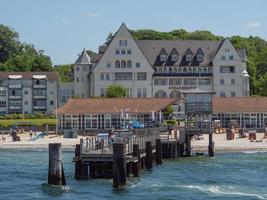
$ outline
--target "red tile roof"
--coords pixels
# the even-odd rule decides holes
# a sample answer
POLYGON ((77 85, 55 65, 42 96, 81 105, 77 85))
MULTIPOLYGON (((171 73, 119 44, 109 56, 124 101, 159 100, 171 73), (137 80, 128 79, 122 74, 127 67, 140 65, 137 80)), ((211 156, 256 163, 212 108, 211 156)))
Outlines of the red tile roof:
POLYGON ((128 113, 151 113, 152 111, 157 112, 176 102, 176 99, 167 98, 163 99, 149 98, 144 99, 138 98, 103 98, 99 99, 69 99, 68 102, 61 107, 57 109, 57 114, 89 114, 120 113, 123 108, 123 110, 128 109, 128 113))
POLYGON ((214 97, 213 100, 213 111, 214 113, 237 112, 267 112, 267 97, 214 97))

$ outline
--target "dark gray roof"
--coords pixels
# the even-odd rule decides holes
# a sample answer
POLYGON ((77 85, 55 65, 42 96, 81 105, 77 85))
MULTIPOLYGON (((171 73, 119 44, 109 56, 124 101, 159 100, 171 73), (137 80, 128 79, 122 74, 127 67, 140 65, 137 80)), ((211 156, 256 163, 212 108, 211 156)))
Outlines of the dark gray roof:
POLYGON ((75 64, 91 64, 91 61, 89 60, 91 60, 88 54, 87 54, 85 49, 84 49, 77 60, 76 60, 75 64))
POLYGON ((136 42, 148 60, 152 67, 153 66, 206 66, 210 65, 212 60, 214 57, 221 42, 222 41, 199 40, 137 40, 136 42), (165 62, 160 62, 159 55, 160 51, 164 48, 169 56, 165 62), (194 57, 192 62, 187 62, 184 55, 189 48, 192 52, 194 57), (195 55, 200 47, 204 54, 203 61, 199 62, 198 63, 195 55), (172 62, 170 56, 171 51, 175 48, 178 53, 178 59, 176 62, 172 62))
POLYGON ((240 57, 242 61, 242 62, 246 62, 247 60, 246 50, 243 48, 239 49, 237 49, 237 52, 240 57))
POLYGON ((8 79, 10 75, 20 75, 23 77, 20 79, 27 80, 31 80, 33 79, 33 75, 44 75, 46 76, 46 80, 50 80, 57 81, 59 80, 59 74, 56 72, 10 72, 0 71, 0 80, 6 80, 8 79))

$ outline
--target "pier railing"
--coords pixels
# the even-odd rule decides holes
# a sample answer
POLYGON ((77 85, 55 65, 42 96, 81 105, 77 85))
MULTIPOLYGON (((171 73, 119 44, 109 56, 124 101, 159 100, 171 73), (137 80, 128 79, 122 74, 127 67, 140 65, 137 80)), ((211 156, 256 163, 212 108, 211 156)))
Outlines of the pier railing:
POLYGON ((152 147, 156 146, 156 139, 160 139, 160 132, 156 129, 152 128, 150 129, 142 129, 134 130, 134 134, 128 137, 118 137, 120 136, 110 137, 101 138, 93 137, 89 137, 85 139, 81 139, 80 142, 80 152, 83 154, 103 153, 102 154, 110 152, 110 154, 113 150, 113 144, 116 143, 124 143, 126 147, 126 154, 132 154, 133 152, 133 145, 138 143, 140 151, 145 150, 147 141, 151 141, 152 147))

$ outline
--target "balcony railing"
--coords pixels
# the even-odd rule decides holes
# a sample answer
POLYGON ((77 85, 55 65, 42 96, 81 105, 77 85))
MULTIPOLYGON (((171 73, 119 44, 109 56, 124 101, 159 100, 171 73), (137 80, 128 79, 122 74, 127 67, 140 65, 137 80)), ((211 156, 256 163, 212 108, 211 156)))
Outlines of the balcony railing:
POLYGON ((154 71, 153 76, 156 77, 189 77, 187 76, 192 77, 205 77, 209 76, 208 77, 212 76, 212 73, 199 73, 201 74, 197 73, 155 73, 154 71))
POLYGON ((188 113, 200 113, 202 112, 207 113, 211 113, 212 111, 212 103, 210 102, 188 102, 186 103, 185 104, 185 112, 188 113))
POLYGON ((47 98, 46 95, 34 95, 33 98, 36 99, 46 99, 47 98))
POLYGON ((187 134, 207 134, 211 133, 212 129, 212 122, 204 122, 206 121, 202 122, 201 121, 197 122, 186 122, 185 125, 185 129, 187 134))
POLYGON ((22 108, 22 106, 9 106, 9 109, 12 110, 21 110, 22 108))
POLYGON ((21 99, 23 97, 20 95, 11 95, 10 94, 9 99, 21 99))
POLYGON ((34 84, 33 87, 35 89, 45 89, 46 87, 46 85, 44 84, 39 84, 41 85, 34 84))
POLYGON ((20 84, 11 84, 10 83, 9 88, 13 89, 20 88, 23 86, 20 84))
POLYGON ((33 106, 33 109, 36 110, 46 110, 46 106, 33 106))

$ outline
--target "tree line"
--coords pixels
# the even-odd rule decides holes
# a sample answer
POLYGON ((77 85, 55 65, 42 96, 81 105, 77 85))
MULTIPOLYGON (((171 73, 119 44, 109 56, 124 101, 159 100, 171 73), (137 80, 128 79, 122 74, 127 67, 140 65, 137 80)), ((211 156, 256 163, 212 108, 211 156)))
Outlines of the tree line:
MULTIPOLYGON (((73 66, 70 64, 64 64, 54 68, 50 57, 44 54, 43 50, 37 50, 34 45, 20 42, 18 33, 10 27, 0 24, 0 71, 58 71, 62 81, 70 81, 73 73, 73 66)), ((250 75, 250 79, 251 95, 258 95, 267 96, 267 41, 259 37, 255 36, 244 37, 238 36, 229 37, 235 48, 245 48, 248 56, 248 63, 247 68, 250 75)), ((170 40, 181 39, 204 40, 220 40, 224 37, 215 35, 209 31, 199 31, 189 32, 183 29, 179 29, 167 32, 163 32, 148 29, 144 30, 129 30, 135 39, 140 40, 170 40)))

